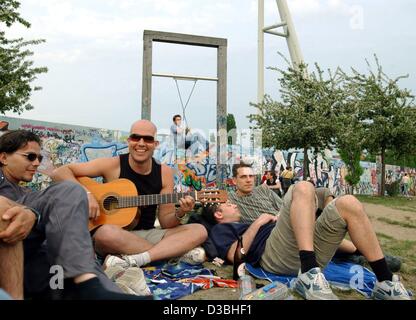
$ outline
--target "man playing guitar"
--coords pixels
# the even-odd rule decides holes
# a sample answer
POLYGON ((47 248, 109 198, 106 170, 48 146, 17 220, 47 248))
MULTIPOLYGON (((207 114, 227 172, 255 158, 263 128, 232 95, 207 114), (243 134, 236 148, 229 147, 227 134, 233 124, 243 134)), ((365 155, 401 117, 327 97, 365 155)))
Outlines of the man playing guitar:
MULTIPOLYGON (((128 227, 110 224, 104 224, 95 229, 93 236, 96 252, 102 256, 106 256, 105 267, 116 265, 127 267, 131 265, 140 266, 150 263, 149 262, 181 256, 204 242, 207 236, 205 228, 198 224, 181 225, 181 219, 193 209, 195 201, 192 197, 187 195, 179 200, 180 207, 175 211, 175 203, 168 203, 143 207, 139 209, 136 217, 128 227), (154 228, 157 211, 161 229, 154 228)), ((174 182, 172 169, 164 164, 158 164, 153 157, 153 153, 159 142, 155 139, 157 130, 156 126, 148 120, 139 120, 133 123, 128 140, 129 153, 111 158, 100 158, 84 163, 76 163, 63 166, 55 170, 52 175, 53 180, 57 181, 68 180, 80 183, 76 178, 83 177, 103 177, 105 182, 110 182, 122 178, 132 181, 140 195, 161 194, 173 194, 174 182)), ((100 215, 100 206, 93 194, 86 188, 88 194, 90 215, 91 220, 98 219, 100 215)))

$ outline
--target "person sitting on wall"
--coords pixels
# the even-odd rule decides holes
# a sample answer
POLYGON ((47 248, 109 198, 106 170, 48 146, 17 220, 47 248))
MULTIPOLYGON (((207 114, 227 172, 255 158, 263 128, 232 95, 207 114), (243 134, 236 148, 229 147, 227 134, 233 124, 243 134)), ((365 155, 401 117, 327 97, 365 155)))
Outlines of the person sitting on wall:
MULTIPOLYGON (((198 224, 190 225, 181 225, 186 215, 192 211, 195 201, 192 197, 187 196, 179 200, 179 208, 175 210, 175 204, 171 203, 141 207, 133 223, 124 229, 115 225, 106 224, 97 228, 93 236, 96 252, 101 256, 106 257, 104 265, 106 267, 119 265, 123 267, 136 266, 140 267, 153 261, 157 261, 180 256, 187 262, 199 263, 203 261, 192 261, 194 256, 192 250, 205 241, 207 233, 204 227, 198 224), (158 218, 161 228, 155 228, 156 212, 158 212, 158 218)), ((108 182, 123 178, 131 180, 135 185, 139 195, 164 194, 173 194, 174 182, 172 169, 166 165, 157 163, 153 156, 154 151, 158 144, 156 138, 157 128, 153 123, 147 120, 138 120, 132 124, 128 141, 129 153, 111 158, 100 158, 84 163, 71 164, 60 167, 53 172, 52 177, 55 181, 67 180, 79 183, 76 178, 84 176, 91 177, 102 177, 108 182)), ((99 206, 93 194, 88 193, 90 219, 95 219, 100 213, 99 206)))

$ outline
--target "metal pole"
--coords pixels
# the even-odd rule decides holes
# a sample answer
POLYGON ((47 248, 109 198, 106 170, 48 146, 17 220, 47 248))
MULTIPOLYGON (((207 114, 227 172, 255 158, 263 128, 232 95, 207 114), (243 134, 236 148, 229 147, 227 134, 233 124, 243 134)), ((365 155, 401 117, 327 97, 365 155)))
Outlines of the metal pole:
POLYGON ((217 52, 217 76, 218 80, 217 85, 217 162, 216 182, 218 188, 224 188, 226 176, 227 154, 227 83, 227 45, 219 45, 217 52))
POLYGON ((152 39, 148 35, 144 34, 143 41, 143 62, 142 85, 142 119, 151 120, 151 104, 152 82, 152 39))
POLYGON ((286 0, 276 0, 277 5, 281 20, 281 21, 286 23, 286 26, 283 27, 287 36, 286 38, 288 47, 292 62, 295 67, 304 62, 303 57, 301 52, 300 47, 293 23, 288 7, 286 0))
POLYGON ((263 30, 264 26, 264 0, 258 0, 258 86, 257 103, 262 103, 264 96, 264 34, 263 30))

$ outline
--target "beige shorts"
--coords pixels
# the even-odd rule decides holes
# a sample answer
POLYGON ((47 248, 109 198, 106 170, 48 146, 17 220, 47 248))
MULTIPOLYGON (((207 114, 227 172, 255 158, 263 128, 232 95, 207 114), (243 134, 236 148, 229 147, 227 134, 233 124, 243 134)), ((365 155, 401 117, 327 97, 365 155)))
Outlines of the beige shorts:
MULTIPOLYGON (((267 271, 278 274, 291 275, 297 275, 300 268, 300 264, 299 251, 293 229, 290 222, 290 210, 294 185, 288 191, 283 200, 283 205, 278 222, 266 242, 265 250, 260 261, 261 266, 267 271)), ((347 231, 347 225, 344 219, 340 215, 335 204, 337 199, 334 199, 325 207, 320 217, 316 220, 314 234, 314 249, 317 262, 322 269, 332 258, 344 237, 347 231)))
POLYGON ((167 231, 166 229, 152 228, 154 229, 144 230, 137 230, 129 231, 132 233, 144 239, 153 244, 155 244, 161 241, 165 235, 167 231))

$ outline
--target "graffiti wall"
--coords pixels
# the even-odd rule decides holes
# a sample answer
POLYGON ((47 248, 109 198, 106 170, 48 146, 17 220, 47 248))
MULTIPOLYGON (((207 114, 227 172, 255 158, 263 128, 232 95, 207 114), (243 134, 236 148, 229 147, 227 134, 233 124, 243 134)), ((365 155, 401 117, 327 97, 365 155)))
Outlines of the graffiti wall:
POLYGON ((23 129, 33 131, 41 138, 43 147, 42 152, 44 159, 38 170, 44 174, 36 174, 29 186, 36 189, 44 188, 51 182, 48 173, 55 168, 68 163, 88 161, 100 157, 108 157, 127 152, 126 141, 128 133, 126 132, 88 127, 78 126, 63 124, 7 117, 0 117, 0 130, 4 131, 8 129, 23 129))
MULTIPOLYGON (((39 170, 43 173, 36 175, 30 186, 34 188, 43 188, 51 182, 47 174, 54 168, 71 162, 84 162, 100 157, 110 157, 128 152, 126 141, 129 132, 70 125, 7 117, 0 117, 0 132, 9 129, 23 129, 30 130, 38 134, 42 138, 44 160, 39 170)), ((172 167, 175 173, 175 191, 199 190, 216 187, 216 144, 200 140, 185 151, 179 152, 174 150, 172 140, 165 136, 159 136, 161 143, 155 151, 154 157, 159 161, 172 167)), ((226 174, 224 184, 229 190, 234 187, 232 179, 232 164, 242 161, 253 163, 255 170, 259 177, 266 170, 273 170, 278 175, 288 164, 295 170, 295 180, 302 180, 304 156, 303 151, 298 150, 284 151, 271 149, 249 150, 239 145, 228 146, 227 153, 226 174)), ((344 194, 347 187, 345 180, 347 172, 344 164, 334 152, 327 150, 321 154, 308 153, 307 162, 311 178, 315 185, 329 187, 335 194, 344 194)), ((355 191, 360 194, 377 194, 378 189, 377 176, 377 168, 375 163, 361 162, 364 171, 359 184, 355 191)), ((386 165, 386 184, 401 180, 403 173, 407 172, 410 177, 410 193, 416 196, 416 169, 386 165)))

